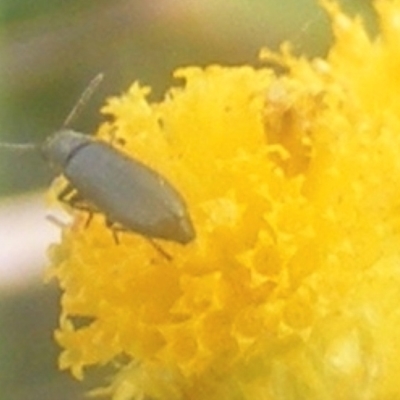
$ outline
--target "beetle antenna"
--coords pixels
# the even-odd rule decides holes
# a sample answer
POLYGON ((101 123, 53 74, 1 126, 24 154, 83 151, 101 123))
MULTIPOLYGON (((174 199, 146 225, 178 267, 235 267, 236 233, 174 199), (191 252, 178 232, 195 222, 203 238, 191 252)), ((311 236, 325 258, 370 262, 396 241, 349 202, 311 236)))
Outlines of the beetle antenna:
POLYGON ((100 73, 92 79, 86 88, 83 92, 74 106, 66 118, 62 125, 63 128, 69 126, 74 119, 78 116, 81 111, 100 84, 104 77, 104 73, 100 73))
POLYGON ((9 150, 17 152, 24 152, 35 151, 39 150, 40 146, 40 145, 32 143, 21 144, 5 143, 1 143, 0 141, 0 149, 3 149, 9 151, 9 150))

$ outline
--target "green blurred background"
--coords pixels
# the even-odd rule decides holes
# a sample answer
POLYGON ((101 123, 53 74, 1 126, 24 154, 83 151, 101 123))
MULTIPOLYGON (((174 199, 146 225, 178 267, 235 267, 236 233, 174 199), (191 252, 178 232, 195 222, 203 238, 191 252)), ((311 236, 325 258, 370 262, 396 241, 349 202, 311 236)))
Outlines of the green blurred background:
MULTIPOLYGON (((73 126, 75 130, 92 133, 103 119, 98 110, 108 96, 121 94, 135 80, 153 87, 153 99, 160 99, 165 91, 173 82, 172 73, 175 68, 188 65, 207 65, 213 63, 229 65, 246 64, 260 66, 257 55, 260 48, 266 45, 276 50, 282 41, 291 40, 296 53, 310 56, 325 55, 331 39, 328 19, 315 0, 113 0, 68 0, 1 0, 0 7, 0 127, 0 140, 11 142, 39 142, 58 128, 89 81, 99 72, 105 72, 105 80, 73 126)), ((71 399, 82 399, 85 387, 74 381, 65 373, 58 372, 56 366, 58 349, 52 340, 52 332, 57 324, 59 294, 54 285, 42 286, 38 279, 13 288, 5 285, 0 276, 0 400, 71 399)), ((0 150, 0 196, 14 196, 19 193, 46 187, 51 180, 51 174, 42 160, 35 154, 20 156, 0 150)), ((342 7, 351 14, 358 13, 363 15, 371 32, 375 30, 376 23, 369 0, 341 0, 342 7)), ((86 386, 97 380, 95 376, 86 386)))

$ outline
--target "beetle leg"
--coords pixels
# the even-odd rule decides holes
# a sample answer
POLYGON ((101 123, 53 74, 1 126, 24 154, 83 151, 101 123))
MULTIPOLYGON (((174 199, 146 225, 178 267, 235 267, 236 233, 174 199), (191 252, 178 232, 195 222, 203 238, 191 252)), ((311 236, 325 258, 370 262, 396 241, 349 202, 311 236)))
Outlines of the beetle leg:
POLYGON ((57 196, 58 200, 76 209, 93 212, 92 208, 90 208, 89 204, 88 206, 73 186, 68 183, 64 189, 57 196))
POLYGON ((88 217, 85 224, 85 228, 88 228, 91 222, 93 217, 93 213, 92 211, 88 211, 88 217))
POLYGON ((106 219, 106 225, 111 231, 115 242, 118 246, 120 243, 120 239, 119 241, 118 233, 122 231, 127 231, 114 222, 109 219, 106 219))
POLYGON ((118 231, 114 228, 115 229, 111 229, 113 237, 114 240, 117 245, 121 244, 120 243, 120 241, 118 235, 118 231))
POLYGON ((146 239, 147 239, 150 244, 163 256, 169 261, 172 261, 172 256, 168 253, 156 242, 152 239, 148 237, 143 237, 146 239))
POLYGON ((94 213, 94 209, 89 205, 86 203, 84 201, 77 191, 70 198, 68 201, 68 204, 75 209, 86 212, 88 216, 85 224, 85 228, 88 228, 92 220, 94 213))
MULTIPOLYGON (((108 219, 106 219, 106 225, 112 232, 113 237, 116 244, 120 244, 119 238, 118 235, 120 232, 129 232, 128 230, 124 228, 120 225, 108 219)), ((143 238, 147 240, 154 248, 157 251, 170 262, 172 260, 172 256, 165 251, 159 244, 149 237, 143 236, 143 238)))
POLYGON ((50 222, 52 223, 59 228, 62 229, 66 228, 68 225, 68 224, 60 219, 56 216, 51 214, 47 215, 46 214, 46 219, 50 222))
POLYGON ((58 200, 70 206, 75 209, 89 213, 88 214, 88 218, 85 224, 85 229, 89 226, 94 214, 95 210, 89 205, 83 199, 73 186, 68 183, 64 189, 60 192, 58 196, 58 200))
POLYGON ((67 183, 64 189, 57 195, 57 199, 61 202, 68 204, 70 204, 68 197, 70 195, 75 191, 74 187, 71 184, 67 183))

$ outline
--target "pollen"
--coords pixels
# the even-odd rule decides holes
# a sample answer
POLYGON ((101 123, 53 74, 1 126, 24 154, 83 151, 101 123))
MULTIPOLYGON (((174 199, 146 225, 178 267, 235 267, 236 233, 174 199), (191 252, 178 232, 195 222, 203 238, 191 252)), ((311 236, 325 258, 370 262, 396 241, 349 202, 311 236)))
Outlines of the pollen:
POLYGON ((334 42, 326 58, 310 59, 294 56, 286 43, 278 54, 264 48, 260 59, 284 66, 286 72, 279 74, 269 67, 227 67, 216 65, 178 69, 173 75, 182 82, 171 88, 159 103, 148 100, 149 90, 135 83, 122 96, 109 99, 102 111, 110 120, 99 128, 98 136, 105 140, 113 136, 123 139, 121 150, 159 172, 175 186, 185 200, 196 231, 196 239, 186 245, 161 241, 155 246, 145 237, 128 232, 120 234, 120 245, 116 244, 100 213, 87 228, 83 212, 75 211, 72 225, 64 229, 62 242, 50 248, 52 263, 48 276, 56 278, 62 290, 60 325, 54 336, 61 347, 60 368, 70 370, 75 377, 84 379, 88 370, 112 365, 114 369, 105 393, 118 400, 139 399, 245 400, 328 399, 386 399, 400 397, 397 373, 400 366, 400 311, 400 119, 399 115, 400 1, 382 0, 375 2, 381 30, 375 38, 368 35, 360 18, 347 16, 334 1, 321 2, 331 18, 334 42))

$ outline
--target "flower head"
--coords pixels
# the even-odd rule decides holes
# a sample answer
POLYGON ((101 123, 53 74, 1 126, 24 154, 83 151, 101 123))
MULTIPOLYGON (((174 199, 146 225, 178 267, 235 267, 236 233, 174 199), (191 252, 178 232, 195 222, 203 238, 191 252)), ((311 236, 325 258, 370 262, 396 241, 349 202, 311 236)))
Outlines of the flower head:
POLYGON ((110 99, 103 111, 113 119, 101 127, 97 135, 104 140, 115 137, 125 140, 121 150, 151 167, 171 182, 184 197, 196 230, 196 239, 184 246, 169 242, 157 242, 162 251, 154 247, 145 236, 123 232, 117 246, 101 215, 96 215, 88 228, 83 213, 77 212, 73 225, 64 231, 63 243, 52 248, 53 274, 63 290, 60 327, 55 336, 63 349, 59 365, 81 379, 84 368, 111 363, 119 363, 110 389, 115 399, 147 398, 160 399, 336 399, 339 393, 345 399, 392 398, 399 395, 396 371, 399 366, 400 313, 397 306, 400 301, 400 123, 399 113, 400 93, 397 84, 400 68, 400 1, 381 0, 376 2, 382 32, 375 38, 369 38, 360 20, 348 17, 331 1, 322 2, 331 16, 335 41, 326 59, 309 60, 293 56, 286 44, 279 55, 265 49, 260 57, 283 65, 288 71, 280 75, 268 68, 210 66, 204 69, 193 67, 176 71, 175 77, 185 80, 183 85, 171 89, 161 103, 148 102, 149 89, 135 84, 122 97, 110 99))

